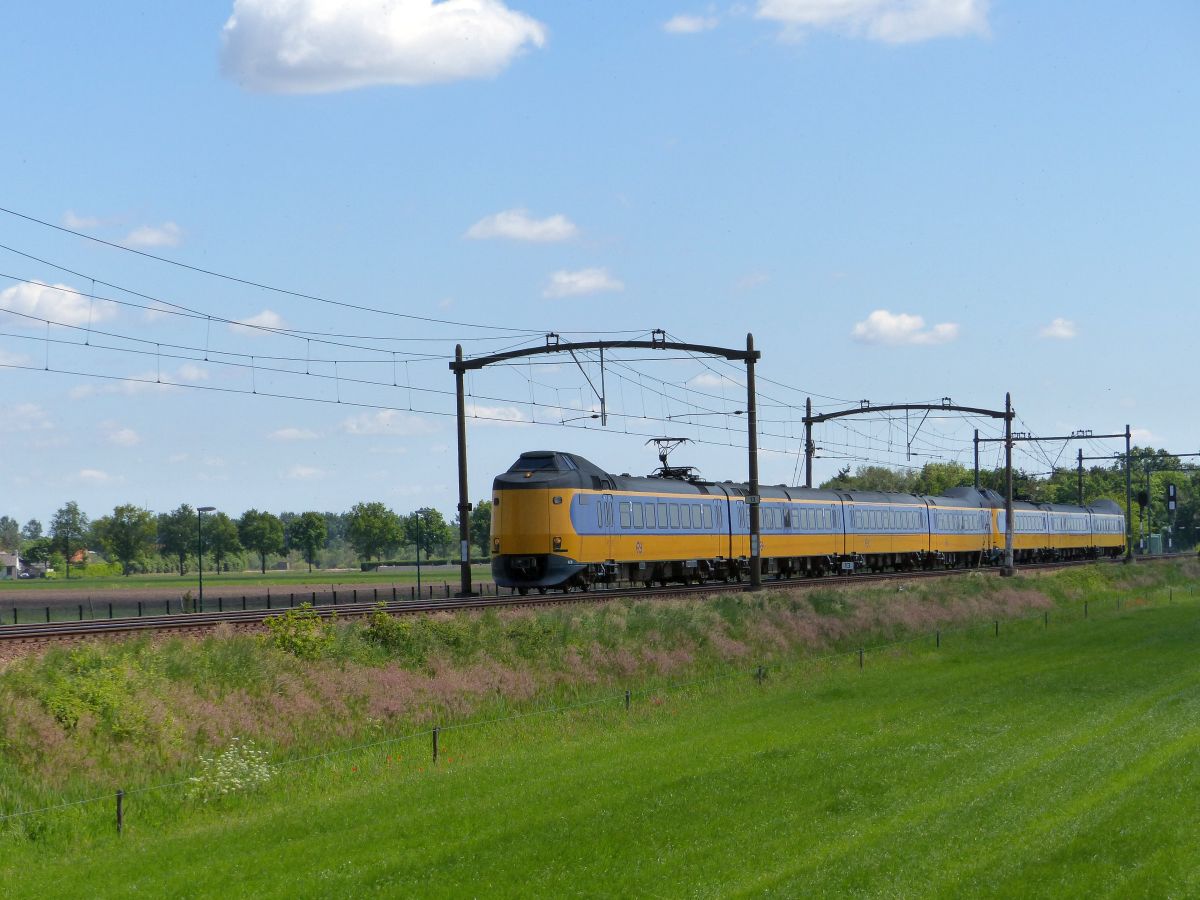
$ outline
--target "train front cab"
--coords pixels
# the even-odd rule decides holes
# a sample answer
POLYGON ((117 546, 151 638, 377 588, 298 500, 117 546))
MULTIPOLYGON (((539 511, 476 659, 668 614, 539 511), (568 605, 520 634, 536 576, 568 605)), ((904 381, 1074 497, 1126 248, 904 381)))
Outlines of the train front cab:
POLYGON ((579 461, 571 455, 547 451, 530 451, 522 454, 509 470, 494 480, 492 502, 492 574, 497 586, 517 589, 523 593, 531 589, 543 590, 566 586, 579 577, 588 567, 578 559, 584 549, 571 524, 570 511, 573 496, 586 483, 590 484, 592 472, 581 472, 579 461))

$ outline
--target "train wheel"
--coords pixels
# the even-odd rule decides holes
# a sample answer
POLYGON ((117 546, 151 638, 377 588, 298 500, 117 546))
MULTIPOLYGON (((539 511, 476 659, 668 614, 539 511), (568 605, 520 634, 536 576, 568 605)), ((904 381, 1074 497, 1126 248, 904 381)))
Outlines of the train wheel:
POLYGON ((591 585, 586 581, 580 582, 580 587, 581 591, 585 593, 589 591, 591 585))
POLYGON ((529 588, 525 587, 520 587, 522 588, 518 588, 518 594, 521 596, 526 596, 529 592, 529 588))
POLYGON ((646 581, 642 581, 642 584, 645 589, 650 589, 652 586, 652 581, 648 580, 644 580, 646 581))
POLYGON ((540 595, 545 595, 547 592, 547 588, 543 587, 538 587, 537 590, 540 595))

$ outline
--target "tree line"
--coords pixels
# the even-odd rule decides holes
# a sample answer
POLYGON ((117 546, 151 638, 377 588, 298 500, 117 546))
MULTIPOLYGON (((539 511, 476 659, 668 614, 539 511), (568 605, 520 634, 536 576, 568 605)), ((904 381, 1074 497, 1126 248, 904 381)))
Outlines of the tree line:
MULTIPOLYGON (((117 505, 110 514, 92 520, 71 500, 55 512, 46 528, 35 518, 22 525, 7 515, 0 516, 0 550, 19 552, 26 561, 64 570, 69 579, 72 565, 78 567, 89 549, 99 551, 111 562, 119 564, 123 574, 165 570, 168 566, 182 575, 203 555, 218 572, 251 556, 263 574, 269 559, 297 552, 311 569, 321 563, 381 560, 404 550, 426 560, 458 551, 458 522, 449 523, 439 510, 427 506, 402 516, 380 502, 362 502, 343 513, 310 511, 275 514, 250 508, 235 519, 222 510, 202 513, 185 503, 172 511, 158 514, 134 504, 117 505)), ((468 519, 470 542, 480 557, 486 557, 490 545, 491 501, 481 501, 475 505, 468 519)))
MULTIPOLYGON (((1152 533, 1172 529, 1176 548, 1196 546, 1200 541, 1200 466, 1183 462, 1162 449, 1136 448, 1131 449, 1131 477, 1134 502, 1131 515, 1135 539, 1145 531, 1152 533), (1177 509, 1173 514, 1167 509, 1166 496, 1169 483, 1177 488, 1177 509), (1141 493, 1148 502, 1144 506, 1138 502, 1141 493)), ((973 485, 973 470, 961 464, 931 462, 916 470, 899 470, 877 465, 860 466, 852 471, 848 465, 820 486, 826 489, 905 492, 938 496, 950 488, 973 485)), ((1013 468, 1013 499, 1038 503, 1078 504, 1079 500, 1078 468, 1055 468, 1054 473, 1038 474, 1013 468)), ((1085 467, 1083 477, 1083 496, 1085 505, 1103 499, 1115 501, 1124 511, 1126 492, 1123 454, 1110 464, 1085 467)), ((980 470, 980 487, 1005 494, 1005 470, 998 468, 980 470)))

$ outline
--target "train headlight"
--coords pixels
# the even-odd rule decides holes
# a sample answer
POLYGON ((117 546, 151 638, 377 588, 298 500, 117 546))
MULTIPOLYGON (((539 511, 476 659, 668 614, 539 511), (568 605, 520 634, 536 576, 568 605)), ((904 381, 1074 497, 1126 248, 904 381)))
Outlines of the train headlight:
POLYGON ((562 538, 558 536, 554 536, 552 543, 553 551, 562 551, 562 538))
POLYGON ((498 554, 500 551, 500 539, 494 539, 493 544, 493 552, 498 554))

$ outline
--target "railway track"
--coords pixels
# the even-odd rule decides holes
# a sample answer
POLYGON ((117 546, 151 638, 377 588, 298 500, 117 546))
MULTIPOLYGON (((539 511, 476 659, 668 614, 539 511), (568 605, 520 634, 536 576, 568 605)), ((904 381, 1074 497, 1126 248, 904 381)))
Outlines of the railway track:
MULTIPOLYGON (((417 614, 504 608, 536 607, 626 599, 670 598, 747 591, 749 586, 742 581, 654 588, 616 588, 527 596, 474 596, 435 600, 371 601, 321 605, 312 608, 322 617, 356 618, 368 615, 381 607, 392 614, 417 614)), ((90 636, 172 631, 203 631, 221 624, 246 626, 261 625, 266 618, 283 614, 289 607, 282 608, 175 614, 43 623, 0 625, 0 643, 26 641, 41 642, 90 636)), ((846 576, 774 580, 764 583, 764 588, 813 589, 832 585, 863 584, 961 576, 986 572, 998 578, 999 569, 945 569, 928 571, 875 573, 846 576)), ((1085 561, 1026 564, 1020 571, 1043 571, 1093 564, 1099 561, 1085 561)), ((1140 562, 1180 557, 1184 554, 1137 557, 1140 562)), ((1100 561, 1119 565, 1120 559, 1100 561)))

